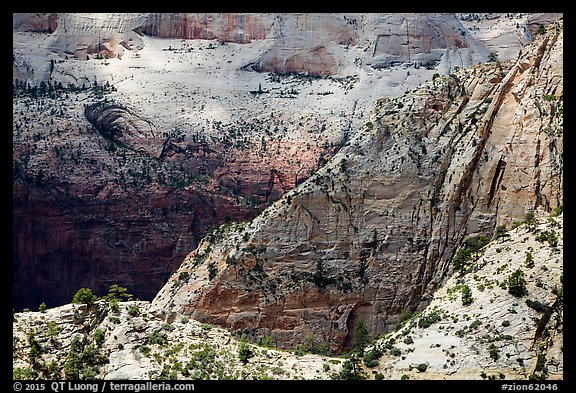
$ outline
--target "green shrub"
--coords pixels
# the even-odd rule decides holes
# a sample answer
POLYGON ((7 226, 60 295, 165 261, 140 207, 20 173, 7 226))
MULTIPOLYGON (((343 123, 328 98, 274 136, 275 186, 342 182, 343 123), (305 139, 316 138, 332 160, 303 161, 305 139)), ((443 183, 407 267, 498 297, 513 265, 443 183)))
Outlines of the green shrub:
POLYGON ((499 349, 492 343, 489 347, 489 352, 490 358, 494 360, 494 361, 498 360, 499 356, 499 349))
POLYGON ((472 322, 471 322, 469 326, 469 330, 474 330, 478 328, 482 323, 479 319, 477 319, 472 322))
POLYGON ((538 312, 540 312, 542 313, 547 311, 548 310, 548 306, 545 304, 539 301, 533 301, 529 299, 526 300, 526 305, 531 308, 538 312))
POLYGON ((276 344, 272 338, 271 336, 263 336, 258 339, 257 344, 258 345, 262 347, 269 348, 276 348, 276 344))
POLYGON ((13 369, 13 380, 33 380, 37 378, 38 376, 38 372, 32 368, 22 368, 18 367, 13 369))
POLYGON ((400 313, 398 317, 398 328, 402 326, 414 316, 414 312, 412 310, 408 309, 403 309, 400 313))
POLYGON ((525 260, 525 264, 527 268, 533 268, 534 266, 534 259, 532 254, 529 250, 528 252, 527 250, 525 260))
POLYGON ((105 335, 103 331, 99 329, 96 329, 94 333, 94 340, 97 345, 101 345, 104 341, 105 337, 105 335))
POLYGON ((536 217, 534 212, 529 212, 525 214, 523 223, 527 225, 528 230, 530 231, 534 230, 537 225, 538 225, 538 221, 536 217))
POLYGON ((155 344, 164 345, 168 343, 168 337, 166 333, 160 330, 155 330, 148 338, 145 343, 151 345, 155 344))
POLYGON ((139 349, 141 353, 145 356, 149 356, 150 352, 151 352, 151 348, 145 345, 141 345, 139 349))
POLYGON ((190 273, 188 272, 181 272, 179 275, 178 280, 179 282, 184 283, 188 282, 190 278, 190 273))
POLYGON ((390 354, 393 356, 400 356, 401 354, 401 350, 399 348, 395 347, 394 347, 390 350, 390 354))
POLYGON ((416 368, 419 372, 425 372, 427 369, 429 365, 426 363, 421 363, 417 365, 416 368))
POLYGON ((91 289, 87 288, 80 288, 76 293, 73 298, 72 303, 79 304, 83 304, 92 305, 98 298, 93 293, 91 289))
POLYGON ((514 296, 519 297, 523 296, 527 293, 526 286, 526 282, 524 278, 524 274, 522 270, 518 269, 510 275, 507 280, 506 283, 508 287, 508 292, 514 296))
POLYGON ((462 304, 465 306, 472 304, 474 300, 472 296, 472 292, 469 286, 464 284, 461 289, 462 293, 461 297, 462 301, 462 304))
POLYGON ((97 374, 97 365, 103 361, 103 358, 94 347, 90 346, 84 347, 84 342, 77 335, 73 340, 64 364, 63 369, 66 379, 95 379, 97 374))
POLYGON ((42 302, 39 306, 39 312, 45 312, 47 308, 46 304, 44 303, 46 302, 42 302))
POLYGON ((479 253, 482 248, 487 245, 490 241, 488 237, 484 235, 472 237, 465 242, 463 247, 458 250, 452 261, 453 266, 455 271, 463 275, 470 265, 470 263, 475 255, 475 254, 479 253))
POLYGON ((128 310, 128 314, 133 317, 135 317, 139 315, 140 314, 140 310, 138 306, 136 305, 131 305, 128 310))
POLYGON ((506 237, 510 237, 511 236, 507 233, 507 229, 505 225, 500 225, 496 227, 493 237, 495 240, 506 237))
POLYGON ((367 352, 364 356, 362 360, 365 365, 370 368, 378 366, 379 363, 378 360, 382 355, 381 351, 375 348, 373 348, 373 349, 367 352))
POLYGON ((422 328, 426 328, 439 321, 442 319, 442 314, 440 310, 436 309, 434 309, 434 310, 425 315, 421 316, 418 322, 418 327, 422 328))
POLYGON ((546 34, 546 29, 544 25, 540 24, 538 25, 537 34, 542 35, 546 34))
POLYGON ((112 323, 116 324, 120 324, 121 322, 119 318, 114 316, 110 316, 109 319, 112 323))
POLYGON ((47 335, 50 337, 55 337, 59 334, 62 329, 61 327, 56 324, 57 323, 53 321, 49 321, 47 325, 47 335))
POLYGON ((210 281, 215 278, 218 272, 218 270, 214 263, 215 262, 209 262, 207 266, 208 268, 209 279, 210 281))
POLYGON ((303 353, 301 354, 309 353, 321 355, 326 356, 330 356, 330 350, 327 343, 322 339, 317 336, 313 333, 308 333, 304 338, 303 344, 298 347, 303 353))
POLYGON ((238 345, 238 357, 240 361, 244 364, 248 362, 248 359, 254 356, 254 354, 251 349, 250 346, 247 341, 246 337, 243 335, 240 340, 239 344, 238 345))
POLYGON ((563 213, 563 205, 560 205, 555 208, 554 208, 550 214, 552 217, 556 217, 563 213))
POLYGON ((543 242, 547 241, 551 247, 556 247, 558 243, 558 237, 555 231, 551 230, 547 230, 549 231, 544 231, 540 233, 536 236, 536 240, 540 242, 543 242))

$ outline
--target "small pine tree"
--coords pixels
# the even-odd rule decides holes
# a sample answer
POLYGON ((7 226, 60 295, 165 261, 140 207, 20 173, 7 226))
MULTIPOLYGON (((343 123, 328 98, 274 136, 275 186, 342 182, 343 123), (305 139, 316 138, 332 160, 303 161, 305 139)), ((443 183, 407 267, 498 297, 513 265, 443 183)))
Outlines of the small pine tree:
POLYGON ((133 295, 129 293, 127 293, 127 289, 116 284, 113 284, 109 286, 108 294, 103 297, 103 299, 108 301, 109 302, 116 300, 119 302, 122 301, 127 301, 132 299, 133 295))
POLYGON ((32 364, 36 364, 37 360, 37 358, 41 355, 42 351, 42 348, 39 343, 34 336, 34 332, 28 332, 28 342, 30 346, 29 359, 32 364))
POLYGON ((98 298, 93 293, 91 289, 87 288, 80 288, 76 293, 73 298, 72 303, 92 305, 98 298))
POLYGON ((41 312, 45 312, 47 308, 46 304, 44 303, 46 302, 42 302, 39 306, 39 311, 41 312))
POLYGON ((368 330, 366 325, 363 320, 359 320, 356 324, 354 330, 355 346, 355 350, 361 353, 363 352, 365 348, 368 344, 370 340, 368 330))
POLYGON ((352 353, 349 358, 342 364, 342 368, 338 374, 334 376, 335 379, 346 380, 363 380, 367 378, 366 374, 362 368, 360 362, 360 358, 356 354, 352 353))
POLYGON ((535 229, 536 225, 538 225, 538 221, 537 220, 534 212, 529 212, 525 214, 524 218, 524 222, 526 225, 529 231, 531 231, 535 229))
POLYGON ((529 251, 526 252, 526 256, 525 263, 527 268, 533 268, 534 266, 534 259, 532 253, 529 251))
POLYGON ((209 280, 211 281, 211 280, 215 278, 218 272, 218 270, 214 262, 210 262, 207 267, 208 267, 209 280))
POLYGON ((472 253, 469 248, 466 247, 459 249, 452 261, 453 265, 454 271, 463 274, 468 267, 468 264, 472 256, 472 253))
POLYGON ((251 349, 246 336, 244 335, 243 334, 238 345, 238 357, 240 361, 244 364, 246 364, 247 363, 249 358, 253 356, 254 354, 251 349))
POLYGON ((509 237, 511 236, 507 233, 507 229, 505 225, 500 225, 498 226, 497 226, 493 237, 495 240, 498 239, 505 237, 509 237))
POLYGON ((507 280, 508 292, 514 296, 519 297, 525 295, 527 291, 526 288, 526 282, 524 278, 524 274, 522 270, 518 269, 511 274, 507 280))
POLYGON ((472 296, 472 292, 469 286, 468 285, 464 285, 462 288, 462 304, 465 306, 467 306, 473 303, 474 300, 472 296))

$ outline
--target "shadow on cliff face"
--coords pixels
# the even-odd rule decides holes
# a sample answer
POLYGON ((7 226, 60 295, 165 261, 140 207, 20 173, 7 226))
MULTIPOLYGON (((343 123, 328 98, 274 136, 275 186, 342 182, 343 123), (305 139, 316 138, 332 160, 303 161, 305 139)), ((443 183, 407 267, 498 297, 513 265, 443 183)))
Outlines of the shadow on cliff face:
MULTIPOLYGON (((50 307, 68 303, 79 288, 89 287, 98 295, 105 294, 111 284, 120 284, 141 300, 151 300, 181 263, 210 229, 225 222, 250 220, 289 189, 300 183, 320 164, 317 156, 311 153, 307 167, 295 170, 291 164, 280 159, 277 152, 289 151, 290 145, 278 145, 278 150, 268 149, 268 162, 262 162, 262 154, 255 154, 250 148, 232 141, 196 140, 197 135, 182 137, 160 130, 148 119, 120 103, 105 99, 85 106, 81 112, 86 116, 74 125, 36 110, 36 101, 26 115, 21 132, 19 117, 13 156, 13 307, 36 309, 43 301, 50 307), (37 137, 44 126, 58 129, 49 137, 37 137)), ((48 105, 61 106, 63 102, 55 99, 48 105)), ((73 106, 76 101, 70 100, 67 105, 73 106)), ((318 154, 328 153, 319 149, 318 154)))
POLYGON ((429 304, 432 295, 454 271, 453 256, 471 239, 478 236, 492 237, 498 225, 510 225, 532 210, 542 208, 548 211, 562 204, 563 105, 561 29, 557 27, 527 47, 518 61, 505 63, 490 62, 424 83, 410 95, 378 101, 368 123, 315 174, 250 223, 217 238, 207 239, 180 266, 180 272, 196 278, 192 283, 182 285, 176 272, 152 302, 155 307, 191 315, 195 319, 233 329, 252 329, 254 335, 269 336, 282 348, 297 347, 310 333, 320 337, 337 350, 351 348, 355 324, 362 319, 372 336, 386 333, 395 327, 405 311, 419 311, 429 304))
POLYGON ((24 184, 18 181, 14 185, 13 198, 13 306, 17 311, 25 308, 36 309, 43 301, 50 307, 68 303, 79 288, 89 287, 98 295, 104 295, 111 284, 118 284, 127 288, 137 299, 151 300, 187 254, 195 248, 198 242, 211 227, 227 219, 249 219, 256 213, 251 209, 239 208, 223 198, 198 191, 168 188, 138 190, 134 188, 111 193, 104 199, 94 195, 77 195, 63 191, 49 184, 24 184))
POLYGON ((150 120, 138 115, 123 105, 108 100, 104 100, 90 105, 86 106, 84 111, 86 118, 100 133, 103 137, 140 153, 146 153, 154 157, 158 157, 162 150, 163 141, 159 137, 159 133, 155 125, 150 120))

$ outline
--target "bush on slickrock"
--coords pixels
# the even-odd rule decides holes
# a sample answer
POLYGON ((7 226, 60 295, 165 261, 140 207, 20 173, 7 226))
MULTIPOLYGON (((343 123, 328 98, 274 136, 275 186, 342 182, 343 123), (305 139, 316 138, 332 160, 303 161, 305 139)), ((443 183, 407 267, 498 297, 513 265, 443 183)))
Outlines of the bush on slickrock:
POLYGON ((514 296, 519 297, 523 296, 527 293, 526 284, 523 271, 518 269, 510 275, 507 280, 506 283, 508 287, 508 292, 514 296))
POLYGON ((98 300, 97 296, 93 294, 92 290, 88 288, 80 288, 76 293, 73 298, 72 303, 92 305, 96 300, 98 300))

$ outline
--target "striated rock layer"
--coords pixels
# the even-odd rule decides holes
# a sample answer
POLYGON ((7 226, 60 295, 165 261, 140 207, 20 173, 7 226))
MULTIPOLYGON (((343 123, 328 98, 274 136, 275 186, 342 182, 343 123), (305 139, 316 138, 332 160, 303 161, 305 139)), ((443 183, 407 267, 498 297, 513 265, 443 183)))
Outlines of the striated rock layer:
POLYGON ((560 380, 564 379, 563 272, 563 218, 557 211, 541 215, 537 209, 533 227, 524 224, 501 235, 477 253, 470 267, 454 274, 434 295, 432 301, 421 314, 406 314, 396 330, 372 343, 383 355, 374 371, 381 372, 385 379, 491 379, 530 379, 560 380), (510 278, 519 274, 523 278, 523 292, 510 289, 510 278))
MULTIPOLYGON (((128 52, 137 52, 144 47, 142 36, 191 40, 201 39, 242 44, 264 41, 268 43, 266 50, 244 66, 262 72, 285 73, 301 73, 319 76, 356 74, 358 67, 385 68, 405 63, 437 68, 443 72, 448 72, 455 67, 468 67, 486 59, 490 51, 501 52, 505 60, 515 55, 523 44, 531 41, 533 27, 538 23, 545 24, 560 18, 562 14, 487 14, 460 15, 445 13, 339 14, 333 13, 151 13, 47 13, 43 14, 13 14, 13 28, 15 32, 33 32, 48 33, 50 50, 63 56, 71 55, 83 60, 99 55, 119 59, 128 52)), ((43 70, 33 77, 45 75, 43 70)))
MULTIPOLYGON (((487 59, 486 38, 503 33, 491 50, 509 47, 515 57, 519 48, 514 34, 536 18, 524 14, 492 15, 488 26, 471 24, 452 14, 214 14, 47 13, 43 14, 13 14, 13 188, 14 308, 35 308, 44 301, 51 305, 66 303, 79 287, 87 286, 102 294, 111 283, 121 283, 137 296, 150 300, 184 258, 213 225, 231 220, 247 220, 312 174, 363 122, 376 97, 396 96, 439 73, 487 59)), ((522 42, 532 39, 525 33, 522 42)))
MULTIPOLYGON (((531 380, 562 380, 564 375, 563 362, 563 217, 558 208, 546 215, 538 209, 531 227, 524 223, 497 236, 473 255, 466 268, 452 275, 434 294, 431 303, 421 312, 412 313, 406 310, 393 331, 372 340, 354 367, 368 379, 478 380, 482 379, 531 380), (511 290, 510 278, 518 274, 522 277, 523 291, 511 290)), ((92 304, 69 304, 36 312, 16 312, 13 317, 13 379, 167 379, 347 379, 351 378, 347 358, 326 357, 326 349, 317 336, 307 335, 304 345, 296 352, 277 350, 271 337, 260 336, 253 345, 239 340, 230 331, 191 319, 183 315, 156 309, 149 302, 129 301, 116 303, 99 300, 92 304), (301 352, 321 353, 325 356, 305 354, 301 352)))
POLYGON ((431 293, 443 282, 451 271, 450 261, 458 245, 469 236, 481 234, 491 235, 495 226, 521 219, 525 213, 539 207, 549 210, 562 203, 563 101, 563 29, 560 21, 524 49, 516 62, 489 62, 430 81, 406 95, 393 99, 382 99, 377 103, 369 122, 316 174, 284 196, 249 224, 225 225, 208 237, 190 255, 152 302, 156 307, 190 315, 196 319, 227 327, 270 335, 284 346, 296 345, 310 332, 331 343, 333 349, 350 348, 354 325, 360 320, 365 321, 372 336, 386 332, 404 309, 421 309, 429 302, 431 293))

